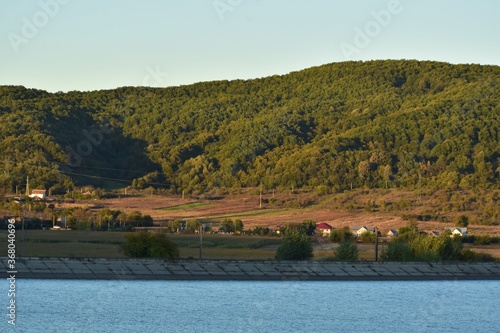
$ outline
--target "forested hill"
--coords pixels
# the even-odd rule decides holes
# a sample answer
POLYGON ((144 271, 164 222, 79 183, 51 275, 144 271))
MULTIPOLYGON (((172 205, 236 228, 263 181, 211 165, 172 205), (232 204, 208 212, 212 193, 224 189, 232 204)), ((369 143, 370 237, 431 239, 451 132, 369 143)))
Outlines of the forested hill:
POLYGON ((363 187, 496 188, 500 187, 500 67, 411 61, 372 61, 329 64, 283 75, 251 80, 219 81, 167 88, 125 87, 107 91, 53 93, 16 86, 0 86, 0 163, 0 188, 11 192, 17 184, 21 189, 28 175, 31 186, 63 191, 77 183, 100 185, 110 179, 127 181, 137 187, 160 186, 190 191, 218 187, 261 186, 267 187, 319 187, 332 190, 363 187))

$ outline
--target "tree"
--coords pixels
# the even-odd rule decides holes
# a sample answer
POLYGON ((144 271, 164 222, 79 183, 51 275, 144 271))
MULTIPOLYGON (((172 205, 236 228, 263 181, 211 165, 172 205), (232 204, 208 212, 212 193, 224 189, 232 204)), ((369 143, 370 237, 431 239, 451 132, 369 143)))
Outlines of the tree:
POLYGON ((179 258, 179 252, 177 246, 169 239, 165 233, 157 233, 142 232, 138 233, 129 233, 125 235, 125 242, 122 246, 122 250, 126 256, 137 258, 156 258, 175 259, 179 258))
POLYGON ((469 225, 469 219, 468 217, 464 215, 459 215, 455 223, 456 226, 459 227, 465 228, 466 227, 469 225))
POLYGON ((382 172, 383 180, 384 178, 386 188, 388 188, 388 184, 391 179, 392 175, 392 169, 390 165, 385 165, 387 166, 383 167, 382 172))
POLYGON ((182 221, 178 219, 171 221, 168 222, 166 226, 166 230, 171 233, 176 233, 181 229, 181 225, 182 221))
POLYGON ((303 222, 299 223, 290 222, 285 224, 282 231, 285 235, 287 234, 294 233, 298 233, 310 236, 314 234, 316 226, 316 222, 312 220, 304 220, 303 222))
POLYGON ((185 231, 189 233, 193 233, 197 232, 200 228, 201 225, 199 221, 197 220, 191 220, 187 222, 185 229, 185 231))
POLYGON ((370 167, 370 163, 367 161, 361 161, 358 165, 358 173, 361 180, 365 185, 369 177, 370 167))
POLYGON ((226 231, 228 233, 234 233, 235 231, 235 224, 231 219, 227 219, 227 218, 223 220, 220 225, 220 229, 222 229, 226 231))
POLYGON ((339 244, 338 248, 334 251, 334 259, 340 261, 353 261, 357 260, 359 256, 358 249, 355 243, 352 242, 348 240, 342 240, 339 244))
POLYGON ((411 246, 406 242, 400 240, 396 240, 396 241, 389 243, 386 248, 382 251, 381 258, 384 261, 408 261, 413 260, 414 256, 413 257, 411 246))
POLYGON ((364 243, 370 243, 374 242, 375 238, 375 234, 368 230, 362 233, 361 232, 360 238, 359 236, 361 242, 364 243))
POLYGON ((242 232, 244 227, 243 223, 240 219, 236 219, 234 223, 235 232, 243 233, 242 232))
POLYGON ((346 226, 341 229, 336 229, 331 232, 330 239, 333 242, 341 242, 345 240, 349 240, 352 241, 356 239, 356 236, 350 231, 349 227, 346 226))
POLYGON ((307 235, 296 232, 292 232, 284 236, 282 241, 276 252, 276 256, 275 256, 277 260, 307 260, 313 258, 313 252, 312 241, 307 235))

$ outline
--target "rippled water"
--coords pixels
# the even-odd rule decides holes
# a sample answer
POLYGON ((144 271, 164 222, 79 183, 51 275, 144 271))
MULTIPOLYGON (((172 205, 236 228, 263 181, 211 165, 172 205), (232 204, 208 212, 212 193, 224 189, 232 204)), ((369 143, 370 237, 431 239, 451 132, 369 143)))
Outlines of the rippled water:
POLYGON ((4 297, 4 322, 0 325, 2 332, 155 332, 500 332, 499 308, 500 281, 352 282, 236 282, 192 281, 109 281, 57 280, 18 280, 16 298, 17 310, 16 327, 7 324, 7 291, 4 297))

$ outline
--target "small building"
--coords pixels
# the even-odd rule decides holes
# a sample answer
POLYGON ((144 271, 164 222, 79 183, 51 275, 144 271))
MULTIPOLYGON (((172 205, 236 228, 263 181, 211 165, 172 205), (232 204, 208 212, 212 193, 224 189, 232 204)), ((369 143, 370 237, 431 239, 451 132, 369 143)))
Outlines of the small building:
POLYGON ((363 226, 354 226, 352 227, 351 228, 351 232, 352 232, 358 236, 356 237, 362 236, 360 235, 367 231, 370 232, 375 233, 375 227, 363 226))
POLYGON ((318 234, 320 234, 325 237, 330 236, 331 232, 333 229, 334 228, 330 225, 326 223, 320 223, 316 225, 316 230, 318 234))
POLYGON ((389 230, 389 232, 387 234, 388 237, 397 237, 399 234, 397 230, 389 230))
POLYGON ((465 228, 456 228, 452 229, 451 236, 466 236, 467 234, 467 228, 463 227, 465 228))
POLYGON ((46 190, 40 190, 34 189, 30 195, 28 196, 31 198, 42 200, 44 200, 46 197, 46 190))

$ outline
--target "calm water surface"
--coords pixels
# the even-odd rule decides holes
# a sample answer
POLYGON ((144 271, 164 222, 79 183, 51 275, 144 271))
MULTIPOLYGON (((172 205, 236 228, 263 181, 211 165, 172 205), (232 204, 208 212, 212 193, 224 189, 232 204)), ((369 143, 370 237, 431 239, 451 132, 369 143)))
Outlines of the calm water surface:
POLYGON ((16 297, 17 313, 16 327, 7 324, 7 293, 4 286, 4 319, 0 327, 3 332, 277 332, 500 332, 500 281, 376 282, 237 282, 187 281, 109 281, 53 280, 18 280, 16 297))

